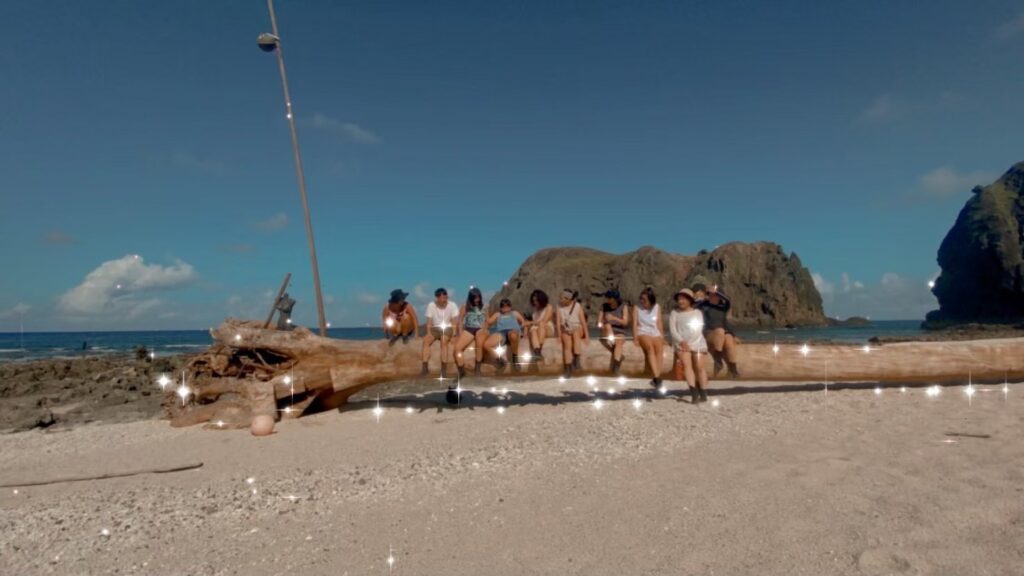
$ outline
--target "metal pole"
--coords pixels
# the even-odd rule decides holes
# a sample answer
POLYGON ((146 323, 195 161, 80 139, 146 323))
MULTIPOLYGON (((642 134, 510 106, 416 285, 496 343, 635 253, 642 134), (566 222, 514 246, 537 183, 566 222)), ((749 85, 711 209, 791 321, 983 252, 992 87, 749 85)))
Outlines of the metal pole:
MULTIPOLYGON (((277 40, 275 51, 279 67, 286 109, 286 117, 289 123, 299 189, 304 213, 307 236, 309 246, 316 297, 320 336, 327 336, 327 330, 316 254, 311 220, 307 197, 304 174, 302 165, 295 121, 286 76, 285 65, 280 40, 277 40)), ((273 35, 279 39, 277 24, 272 0, 267 0, 268 8, 271 20, 273 35)))

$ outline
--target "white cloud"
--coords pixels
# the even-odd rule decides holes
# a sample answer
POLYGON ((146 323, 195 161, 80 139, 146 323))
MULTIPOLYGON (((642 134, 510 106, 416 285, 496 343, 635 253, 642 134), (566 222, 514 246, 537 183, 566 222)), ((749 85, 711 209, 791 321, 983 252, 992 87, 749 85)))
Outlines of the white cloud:
POLYGON ((966 194, 976 185, 986 185, 995 180, 998 176, 991 172, 980 170, 967 173, 959 173, 953 168, 944 166, 935 169, 919 177, 917 190, 919 194, 934 197, 944 198, 960 194, 966 194))
POLYGON ((1012 19, 997 26, 993 32, 994 39, 1002 41, 1010 39, 1024 32, 1024 11, 1012 19))
POLYGON ((180 260, 171 266, 147 265, 140 255, 127 255, 122 258, 105 262, 89 273, 81 283, 58 298, 58 309, 72 315, 125 315, 134 318, 159 306, 161 301, 155 298, 143 299, 142 294, 170 290, 188 285, 199 277, 192 266, 180 260))
POLYGON ((0 319, 13 318, 22 316, 30 311, 32 306, 24 303, 19 303, 8 309, 4 310, 0 310, 0 319))
POLYGON ((316 112, 309 123, 313 128, 319 130, 344 137, 358 143, 375 144, 382 140, 376 134, 353 123, 345 122, 332 118, 324 114, 316 112))
POLYGON ((962 96, 952 91, 943 91, 933 95, 903 96, 896 96, 889 94, 883 94, 876 97, 859 115, 859 121, 868 124, 875 124, 895 121, 915 114, 941 111, 956 105, 963 100, 962 96))
POLYGON ((937 308, 938 302, 928 287, 927 280, 916 281, 892 272, 887 272, 882 275, 877 284, 868 284, 850 278, 848 274, 842 273, 838 287, 816 272, 811 275, 821 295, 826 313, 830 317, 845 318, 852 316, 861 316, 876 319, 923 319, 927 312, 937 308))
POLYGON ((280 212, 265 220, 253 224, 254 228, 261 231, 270 232, 280 230, 284 228, 288 225, 289 221, 287 214, 280 212))
POLYGON ((429 290, 429 284, 426 282, 422 282, 414 286, 413 291, 413 296, 417 301, 426 302, 433 300, 433 294, 429 290))
POLYGON ((877 122, 887 120, 893 118, 899 114, 901 106, 897 104, 891 96, 887 94, 879 95, 861 114, 860 117, 861 121, 868 122, 877 122))
POLYGON ((365 292, 361 292, 356 295, 357 301, 363 304, 377 304, 383 302, 383 298, 378 295, 365 292))
POLYGON ((821 296, 831 295, 834 291, 834 285, 826 280, 822 275, 816 272, 812 272, 812 278, 815 287, 821 296))

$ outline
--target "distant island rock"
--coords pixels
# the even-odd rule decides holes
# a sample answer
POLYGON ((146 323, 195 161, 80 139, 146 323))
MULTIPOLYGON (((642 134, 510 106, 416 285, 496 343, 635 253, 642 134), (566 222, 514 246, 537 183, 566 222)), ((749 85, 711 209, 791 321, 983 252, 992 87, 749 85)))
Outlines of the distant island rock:
POLYGON ((942 271, 932 288, 941 308, 927 315, 924 327, 933 329, 968 323, 1011 324, 1024 321, 1024 193, 1024 162, 1018 162, 998 180, 987 186, 974 188, 972 197, 968 200, 939 248, 938 261, 942 271))
POLYGON ((506 285, 491 300, 492 307, 502 298, 509 298, 518 310, 528 312, 528 297, 535 288, 543 289, 554 302, 563 287, 577 291, 593 327, 606 289, 617 288, 625 300, 635 303, 640 292, 646 286, 652 286, 665 314, 671 309, 672 296, 680 289, 699 281, 708 285, 717 284, 732 299, 731 322, 736 327, 755 328, 827 325, 821 298, 808 271, 795 253, 787 255, 779 244, 768 242, 744 243, 734 242, 692 255, 674 254, 649 246, 621 255, 580 247, 551 248, 538 251, 527 259, 512 276, 506 285))
POLYGON ((871 325, 871 321, 865 317, 853 316, 844 320, 830 317, 826 319, 829 327, 850 327, 867 326, 871 325))

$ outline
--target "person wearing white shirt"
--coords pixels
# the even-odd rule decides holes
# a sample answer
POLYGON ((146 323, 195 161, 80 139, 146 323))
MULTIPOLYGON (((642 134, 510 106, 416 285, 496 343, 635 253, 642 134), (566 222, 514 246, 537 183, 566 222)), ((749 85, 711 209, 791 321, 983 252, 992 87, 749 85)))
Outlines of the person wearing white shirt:
POLYGON ((704 324, 704 316, 702 311, 695 308, 696 297, 691 289, 682 289, 675 295, 676 307, 670 314, 669 326, 674 352, 674 379, 680 380, 685 378, 691 394, 691 404, 707 402, 706 388, 708 379, 703 356, 709 351, 703 334, 704 324))
POLYGON ((422 352, 422 362, 421 377, 429 374, 430 347, 436 339, 440 343, 441 377, 447 377, 447 364, 450 341, 459 318, 459 310, 458 306, 448 301, 447 291, 443 287, 435 290, 435 301, 428 304, 425 315, 426 319, 424 325, 425 331, 422 352))
POLYGON ((643 351, 646 362, 652 372, 653 378, 650 383, 654 387, 660 389, 662 384, 661 374, 664 339, 664 332, 660 310, 652 287, 646 287, 639 296, 639 302, 632 315, 632 327, 634 339, 643 351))

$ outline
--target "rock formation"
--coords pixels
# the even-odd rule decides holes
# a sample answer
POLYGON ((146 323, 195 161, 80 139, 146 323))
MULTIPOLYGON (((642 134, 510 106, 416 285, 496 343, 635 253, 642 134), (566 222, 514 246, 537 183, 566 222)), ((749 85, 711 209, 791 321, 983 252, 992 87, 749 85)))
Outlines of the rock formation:
POLYGON ((939 248, 938 261, 942 271, 933 289, 941 309, 929 313, 925 325, 932 328, 969 322, 1012 323, 1024 320, 1024 161, 1016 164, 997 181, 985 187, 976 187, 939 248))
POLYGON ((778 244, 767 242, 749 244, 734 242, 692 256, 673 254, 648 246, 626 254, 617 255, 586 248, 554 248, 541 250, 528 258, 512 276, 508 283, 491 301, 492 308, 500 298, 509 298, 518 310, 527 311, 529 294, 536 288, 543 290, 554 300, 563 287, 578 291, 592 327, 603 302, 603 293, 610 288, 617 288, 626 300, 636 303, 639 292, 646 286, 652 286, 663 309, 667 314, 672 294, 699 281, 709 285, 717 283, 732 300, 731 322, 738 327, 822 326, 826 324, 821 298, 808 271, 795 254, 786 255, 778 244))

